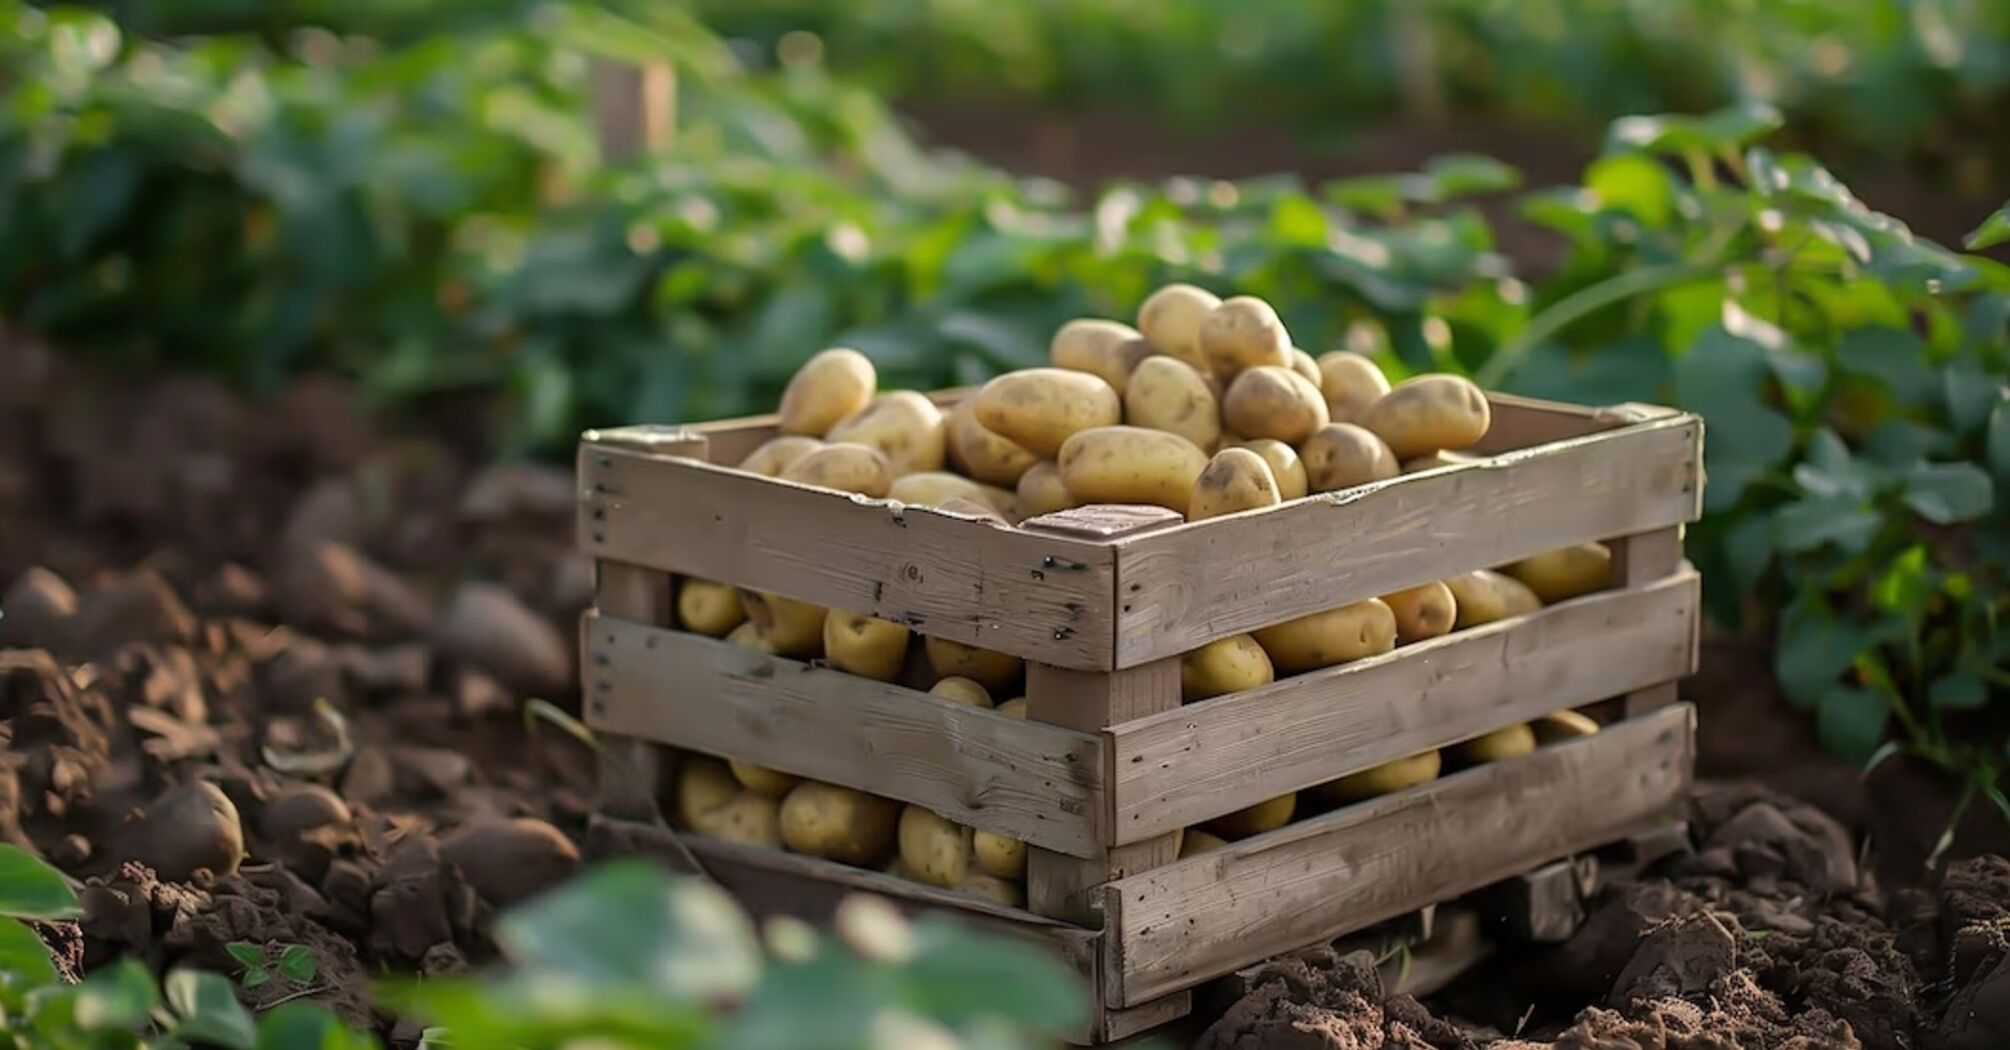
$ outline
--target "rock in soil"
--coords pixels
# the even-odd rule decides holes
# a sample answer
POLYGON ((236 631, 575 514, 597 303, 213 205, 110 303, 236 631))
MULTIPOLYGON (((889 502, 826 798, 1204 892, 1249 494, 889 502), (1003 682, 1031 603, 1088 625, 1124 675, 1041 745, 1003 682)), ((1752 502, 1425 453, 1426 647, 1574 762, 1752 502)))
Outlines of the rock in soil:
POLYGON ((45 648, 61 650, 66 648, 73 621, 79 609, 79 598, 67 581, 50 570, 37 566, 22 574, 0 597, 0 648, 45 648))

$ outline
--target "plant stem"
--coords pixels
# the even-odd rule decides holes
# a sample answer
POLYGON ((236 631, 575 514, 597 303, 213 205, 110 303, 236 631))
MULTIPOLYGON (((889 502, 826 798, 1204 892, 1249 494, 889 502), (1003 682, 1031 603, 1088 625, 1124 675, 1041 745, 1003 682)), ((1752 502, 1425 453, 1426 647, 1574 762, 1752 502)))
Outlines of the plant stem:
POLYGON ((1481 387, 1496 388, 1533 349, 1568 325, 1598 310, 1640 294, 1668 289, 1715 276, 1720 268, 1718 264, 1679 263, 1645 267, 1624 273, 1573 293, 1549 306, 1496 352, 1478 371, 1475 378, 1481 387))

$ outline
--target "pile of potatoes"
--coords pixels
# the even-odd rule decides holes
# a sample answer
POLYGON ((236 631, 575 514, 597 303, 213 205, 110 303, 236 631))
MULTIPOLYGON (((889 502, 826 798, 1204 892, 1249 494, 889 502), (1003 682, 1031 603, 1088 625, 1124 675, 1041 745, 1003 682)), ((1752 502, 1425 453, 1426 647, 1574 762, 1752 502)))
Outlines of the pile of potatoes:
MULTIPOLYGON (((1492 424, 1486 396, 1463 376, 1427 373, 1392 385, 1370 358, 1340 349, 1314 357, 1295 346, 1273 307, 1254 296, 1220 299, 1192 285, 1172 284, 1146 298, 1133 325, 1084 318, 1063 324, 1050 343, 1051 365, 1002 374, 947 411, 919 392, 879 391, 876 369, 865 355, 841 347, 816 354, 790 379, 779 406, 779 432, 739 464, 751 473, 990 519, 1001 526, 1089 503, 1157 505, 1200 521, 1462 462, 1492 424)), ((825 857, 1015 904, 1021 899, 1026 847, 1015 840, 958 826, 925 809, 745 765, 696 755, 678 777, 677 811, 684 825, 702 833, 825 857)), ((1183 658, 1181 691, 1188 703, 1226 695, 1522 613, 1606 586, 1611 554, 1592 542, 1327 610, 1212 643, 1183 658)), ((765 653, 807 660, 872 679, 916 685, 941 698, 987 708, 1021 681, 1022 663, 1015 657, 941 639, 916 640, 905 625, 689 577, 679 582, 677 625, 765 653)), ((1564 712, 1457 745, 1450 759, 1466 764, 1523 754, 1544 740, 1595 731, 1595 723, 1564 712)), ((1314 802, 1344 804, 1434 779, 1445 761, 1433 750, 1313 789, 1314 802)), ((1183 857, 1283 825, 1302 808, 1288 795, 1186 831, 1183 857)), ((1024 718, 1025 700, 995 704, 1000 713, 1024 718)))

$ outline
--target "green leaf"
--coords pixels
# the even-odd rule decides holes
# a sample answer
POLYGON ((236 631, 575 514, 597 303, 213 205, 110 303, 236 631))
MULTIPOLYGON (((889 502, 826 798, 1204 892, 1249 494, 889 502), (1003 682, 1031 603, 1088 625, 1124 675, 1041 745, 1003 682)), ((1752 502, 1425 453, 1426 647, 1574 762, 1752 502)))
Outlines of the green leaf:
POLYGON ((1914 545, 1892 559, 1870 588, 1871 601, 1880 609, 1897 614, 1914 622, 1923 616, 1928 602, 1938 591, 1937 581, 1927 564, 1927 551, 1923 545, 1914 545))
POLYGON ((247 989, 255 989, 273 980, 273 972, 261 966, 250 967, 243 975, 240 983, 247 989))
POLYGON ((2010 484, 2010 397, 1998 401, 1990 415, 1985 442, 1987 459, 1996 477, 2010 484))
POLYGON ((1928 697, 1931 704, 1937 708, 1957 710, 1972 710, 1982 707, 1988 699, 1986 683, 1977 671, 1970 667, 1960 667, 1934 681, 1929 688, 1928 697))
POLYGON ((1663 153, 1699 152, 1709 154, 1740 147, 1781 127, 1785 119, 1776 107, 1764 102, 1747 101, 1699 117, 1675 114, 1624 117, 1612 122, 1605 145, 1608 152, 1629 149, 1663 153))
POLYGON ((1824 748, 1846 760, 1861 764, 1867 761, 1883 740, 1891 715, 1890 707, 1881 695, 1869 689, 1845 686, 1831 689, 1820 697, 1817 713, 1817 735, 1824 748))
POLYGON ((1926 346, 1917 335, 1909 331, 1884 327, 1859 328, 1844 333, 1836 349, 1838 363, 1844 371, 1876 379, 1903 404, 1924 405, 1930 403, 1938 392, 1938 378, 1928 363, 1926 346))
POLYGON ((318 964, 310 949, 300 944, 290 944, 282 950, 277 966, 280 973, 296 983, 305 983, 313 981, 318 971, 318 964))
POLYGON ((250 1014, 237 1000, 229 980, 219 975, 203 971, 179 969, 170 973, 163 983, 168 1005, 178 1017, 172 1033, 180 1038, 238 1050, 250 1050, 257 1042, 256 1026, 250 1014))
POLYGON ((1089 1005, 1079 979, 1050 954, 1029 943, 976 934, 949 919, 936 917, 921 921, 915 926, 916 954, 898 970, 907 1003, 922 1015, 959 1027, 983 1017, 996 1017, 1057 1036, 1077 1027, 1086 1019, 1089 1005))
POLYGON ((1522 181, 1521 173, 1515 168, 1496 159, 1482 155, 1461 153, 1436 156, 1425 164, 1424 173, 1431 182, 1436 199, 1443 200, 1466 195, 1505 192, 1518 188, 1522 181))
POLYGON ((27 923, 10 918, 0 918, 0 974, 11 975, 14 980, 30 988, 52 984, 59 978, 49 950, 27 923))
POLYGON ((2003 206, 1989 216, 1975 229, 1964 238, 1964 246, 1971 251, 1981 251, 2010 241, 2010 202, 2006 202, 2003 206))
POLYGON ((1993 485, 1989 475, 1970 463, 1921 464, 1904 475, 1904 502, 1927 521, 1941 525, 1973 520, 1989 513, 1994 501, 1993 485))
POLYGON ((1661 164, 1650 158, 1635 154, 1620 154, 1597 159, 1587 169, 1583 180, 1586 188, 1594 194, 1601 206, 1631 214, 1650 228, 1660 228, 1667 224, 1675 209, 1675 186, 1673 177, 1661 164))
POLYGON ((1787 609, 1782 617, 1774 670, 1788 702, 1798 707, 1811 707, 1836 686, 1870 640, 1868 632, 1860 626, 1839 619, 1811 593, 1804 593, 1801 599, 1787 609))
POLYGON ((91 973, 79 986, 75 1012, 78 1025, 89 1030, 134 1030, 146 1023, 158 1000, 154 979, 144 964, 131 956, 91 973))
POLYGON ((76 918, 82 914, 75 895, 59 871, 27 851, 11 844, 0 843, 0 916, 29 919, 54 920, 76 918))
POLYGON ((263 1013, 258 1020, 256 1050, 376 1050, 377 1041, 369 1035, 350 1030, 325 1008, 304 1002, 285 1003, 263 1013))
POLYGON ((1833 544, 1844 551, 1857 552, 1864 550, 1883 525, 1883 517, 1852 496, 1805 499, 1779 508, 1771 517, 1771 539, 1774 546, 1783 552, 1798 553, 1833 544))
POLYGON ((230 942, 225 947, 227 954, 241 965, 248 968, 261 965, 263 961, 264 951, 261 945, 246 941, 230 942))

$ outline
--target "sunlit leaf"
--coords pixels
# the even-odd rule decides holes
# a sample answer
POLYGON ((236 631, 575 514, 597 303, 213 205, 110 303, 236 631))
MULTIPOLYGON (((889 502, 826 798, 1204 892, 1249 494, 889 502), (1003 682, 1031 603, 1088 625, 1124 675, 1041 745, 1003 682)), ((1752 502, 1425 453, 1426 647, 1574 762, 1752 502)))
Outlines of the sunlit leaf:
POLYGON ((74 1011, 78 1025, 88 1030, 131 1030, 145 1023, 158 1000, 153 974, 137 958, 127 957, 91 973, 79 987, 74 1011))
POLYGON ((172 1030, 178 1038, 239 1050, 252 1050, 257 1041, 256 1027, 250 1014, 238 1001, 228 979, 214 973, 182 969, 169 973, 163 984, 168 1006, 177 1016, 172 1030))
POLYGON ((75 918, 81 914, 76 896, 62 876, 54 867, 15 845, 0 842, 0 916, 46 920, 75 918))
POLYGON ((1971 251, 1982 251, 2010 241, 2010 202, 2007 203, 1989 216, 1975 229, 1964 238, 1964 246, 1971 251))
POLYGON ((10 918, 0 917, 0 972, 18 975, 17 979, 32 987, 49 984, 57 980, 57 974, 49 949, 26 923, 10 918))
POLYGON ((1988 513, 1994 502, 1993 484, 1988 474, 1968 463, 1921 464, 1905 474, 1903 498, 1906 504, 1928 521, 1942 525, 1972 520, 1988 513))

